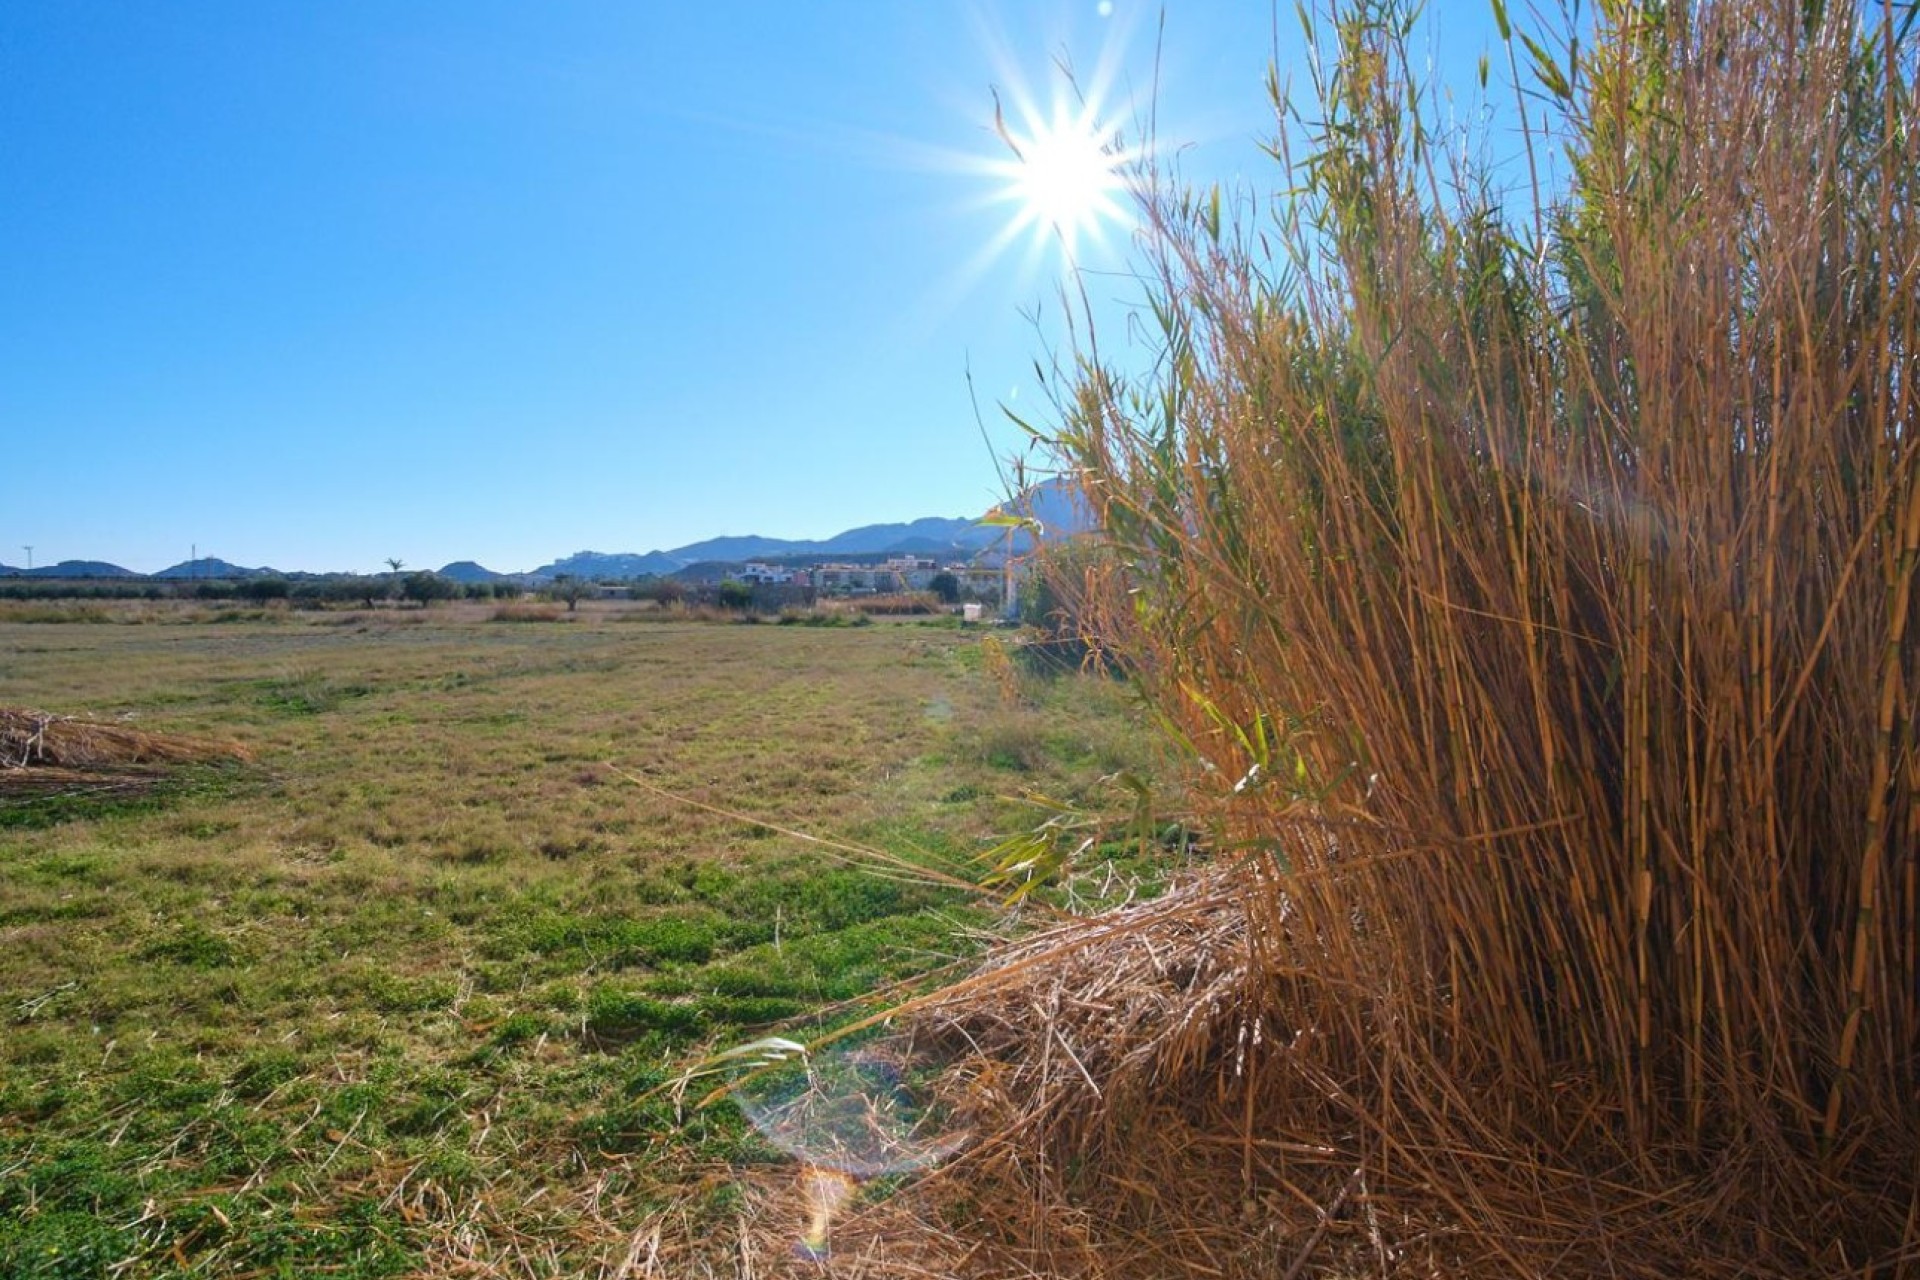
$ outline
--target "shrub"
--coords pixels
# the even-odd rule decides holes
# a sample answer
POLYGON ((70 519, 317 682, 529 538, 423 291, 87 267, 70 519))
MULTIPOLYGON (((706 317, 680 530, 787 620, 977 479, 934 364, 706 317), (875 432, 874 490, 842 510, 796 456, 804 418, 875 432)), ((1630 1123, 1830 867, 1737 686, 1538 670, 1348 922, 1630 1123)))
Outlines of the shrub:
POLYGON ((591 593, 592 587, 588 581, 573 574, 559 574, 543 594, 546 598, 565 602, 569 613, 575 612, 580 599, 591 593))
POLYGON ((629 588, 629 597, 634 600, 650 600, 662 606, 674 605, 684 601, 688 593, 685 584, 676 579, 668 577, 656 577, 639 581, 629 588))
POLYGON ((344 574, 329 576, 317 583, 301 585, 296 591, 296 596, 305 596, 310 589, 317 598, 333 604, 371 603, 377 598, 385 598, 388 586, 382 579, 344 574))
POLYGON ((855 597, 847 602, 847 607, 869 616, 918 616, 940 612, 938 601, 930 593, 910 592, 855 597))
POLYGON ((399 586, 402 597, 425 607, 436 601, 456 598, 460 593, 459 585, 435 573, 421 571, 407 575, 399 586))
POLYGON ((490 620, 497 622, 549 622, 561 620, 564 612, 556 605, 551 604, 514 602, 498 606, 491 613, 490 620))

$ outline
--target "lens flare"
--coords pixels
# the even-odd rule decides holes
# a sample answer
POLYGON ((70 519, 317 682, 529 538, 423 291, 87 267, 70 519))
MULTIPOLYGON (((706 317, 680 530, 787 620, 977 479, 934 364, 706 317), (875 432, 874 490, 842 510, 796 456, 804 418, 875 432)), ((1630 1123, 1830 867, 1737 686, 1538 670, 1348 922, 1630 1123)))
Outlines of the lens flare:
POLYGON ((802 1174, 803 1192, 809 1206, 809 1220, 807 1229, 795 1247, 796 1255, 808 1261, 823 1261, 829 1256, 831 1223, 836 1213, 852 1196, 857 1189, 856 1180, 841 1172, 809 1166, 802 1174))
POLYGON ((716 1060, 731 1079, 723 1092, 767 1140, 802 1163, 802 1189, 808 1208, 808 1225, 794 1249, 799 1256, 818 1261, 827 1255, 833 1219, 867 1180, 926 1169, 954 1155, 972 1136, 934 1101, 928 1083, 941 1062, 905 1037, 890 1036, 883 1030, 861 1042, 841 1042, 819 1053, 785 1038, 761 1041, 716 1060))
POLYGON ((924 1169, 944 1160, 963 1147, 971 1135, 929 1102, 926 1090, 916 1081, 932 1068, 923 1055, 889 1039, 812 1054, 744 1077, 728 1094, 757 1130, 777 1147, 810 1165, 864 1179, 924 1169))

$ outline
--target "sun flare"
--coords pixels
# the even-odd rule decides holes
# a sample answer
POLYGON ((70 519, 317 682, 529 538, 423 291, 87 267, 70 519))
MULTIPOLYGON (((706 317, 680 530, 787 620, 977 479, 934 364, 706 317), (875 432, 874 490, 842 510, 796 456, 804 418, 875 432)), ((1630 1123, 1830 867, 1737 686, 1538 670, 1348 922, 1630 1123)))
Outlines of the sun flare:
POLYGON ((1108 227, 1126 223, 1124 154, 1116 134, 1105 128, 1092 109, 1057 102, 1049 115, 1023 109, 1021 122, 1010 124, 997 113, 995 126, 1012 155, 994 166, 1004 185, 1003 198, 1015 204, 1013 234, 1030 231, 1040 236, 1057 237, 1070 261, 1075 258, 1082 239, 1100 239, 1108 227))
POLYGON ((1025 58, 994 26, 983 24, 980 34, 996 76, 989 90, 991 114, 979 122, 980 144, 961 151, 929 146, 915 149, 919 163, 966 179, 971 189, 961 205, 965 216, 986 232, 974 251, 933 287, 929 309, 951 310, 962 296, 997 278, 1025 305, 1034 292, 1086 273, 1125 273, 1129 238, 1136 225, 1138 184, 1153 167, 1152 130, 1143 127, 1123 86, 1131 28, 1108 8, 1096 10, 1111 22, 1103 29, 1091 68, 1077 72, 1064 52, 1050 61, 1045 76, 1032 76, 1031 53, 1025 58))

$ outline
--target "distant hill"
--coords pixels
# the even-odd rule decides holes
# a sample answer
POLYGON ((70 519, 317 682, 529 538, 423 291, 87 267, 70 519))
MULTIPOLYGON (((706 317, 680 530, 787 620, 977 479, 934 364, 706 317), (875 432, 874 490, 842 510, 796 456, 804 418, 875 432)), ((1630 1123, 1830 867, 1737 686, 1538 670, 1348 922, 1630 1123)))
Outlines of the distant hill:
POLYGON ((531 571, 528 576, 539 578, 552 578, 564 575, 590 579, 619 579, 671 574, 688 562, 672 555, 656 551, 641 555, 626 553, 609 554, 590 551, 582 551, 531 571))
POLYGON ((694 584, 716 584, 734 576, 739 561, 703 560, 694 562, 677 571, 674 576, 684 582, 694 584))
POLYGON ((188 579, 231 580, 267 576, 281 576, 270 568, 251 568, 233 564, 217 557, 203 557, 179 563, 150 575, 158 579, 188 579))
POLYGON ((735 561, 790 553, 789 549, 811 546, 803 543, 755 535, 718 537, 687 545, 664 552, 656 551, 641 559, 671 564, 673 568, 654 568, 645 572, 668 573, 696 562, 707 561, 735 561))
POLYGON ((979 525, 977 529, 984 542, 974 557, 977 563, 1000 564, 1009 551, 1016 556, 1028 555, 1039 541, 1077 535, 1093 529, 1095 525, 1092 509, 1077 484, 1067 477, 1054 477, 1032 485, 1010 500, 993 508, 984 519, 1007 514, 1031 522, 1033 526, 979 525))
POLYGON ((846 531, 820 544, 820 551, 829 554, 840 554, 878 552, 906 552, 923 548, 973 548, 988 545, 996 535, 994 530, 981 528, 977 519, 928 517, 903 524, 882 524, 865 526, 846 531))
POLYGON ((506 575, 491 571, 471 560, 463 560, 447 564, 438 571, 438 576, 463 584, 491 583, 502 580, 506 575))
POLYGON ((1042 537, 1071 535, 1087 531, 1095 525, 1090 504, 1078 485, 1066 477, 1055 477, 1029 487, 1018 497, 996 509, 1010 511, 1035 521, 1040 525, 1042 537))
POLYGON ((52 565, 36 567, 30 570, 22 571, 21 576, 55 579, 96 578, 135 578, 144 576, 107 562, 71 560, 52 565))
MULTIPOLYGON (((798 558, 869 557, 912 554, 946 560, 972 560, 994 563, 1008 552, 1024 555, 1034 545, 1033 531, 980 524, 980 518, 926 517, 907 522, 858 526, 825 539, 799 540, 750 535, 716 537, 668 550, 641 554, 580 551, 521 575, 500 574, 470 560, 453 561, 438 571, 441 576, 463 584, 492 582, 515 576, 550 580, 564 574, 586 579, 627 579, 680 573, 696 565, 735 565, 746 560, 798 558)), ((1066 478, 1055 478, 1033 485, 988 515, 1007 510, 1037 522, 1041 538, 1072 535, 1093 527, 1091 510, 1075 484, 1066 478)), ((299 572, 283 575, 270 568, 249 568, 211 556, 179 563, 150 576, 156 579, 242 579, 266 575, 296 577, 310 576, 299 572)), ((42 578, 143 578, 117 565, 92 561, 66 561, 26 570, 0 564, 0 575, 42 578)))
MULTIPOLYGON (((800 540, 754 535, 721 536, 645 555, 583 551, 534 570, 527 576, 549 579, 565 573, 594 580, 708 572, 712 567, 756 559, 913 554, 945 559, 992 558, 1005 553, 1009 535, 1004 527, 981 525, 979 518, 924 517, 910 522, 866 525, 850 529, 826 539, 800 540)), ((1071 535, 1092 527, 1091 511, 1070 480, 1054 478, 1029 487, 1018 499, 993 510, 1012 510, 1039 523, 1042 537, 1071 535)), ((1011 536, 1016 555, 1032 549, 1032 532, 1020 529, 1011 536)))
POLYGON ((963 558, 991 545, 1003 536, 1000 530, 980 526, 976 519, 929 517, 910 522, 859 526, 826 539, 808 540, 775 538, 762 535, 734 535, 718 537, 643 555, 582 552, 532 571, 532 577, 550 577, 565 573, 594 578, 615 578, 678 573, 697 565, 740 562, 753 559, 910 554, 963 558))

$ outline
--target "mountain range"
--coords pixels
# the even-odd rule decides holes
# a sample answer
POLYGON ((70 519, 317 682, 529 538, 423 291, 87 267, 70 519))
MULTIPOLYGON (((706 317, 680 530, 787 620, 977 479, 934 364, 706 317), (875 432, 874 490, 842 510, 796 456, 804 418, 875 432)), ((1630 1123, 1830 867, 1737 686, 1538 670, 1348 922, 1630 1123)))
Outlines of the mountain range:
MULTIPOLYGON (((1054 478, 1026 488, 1018 497, 978 518, 927 517, 907 522, 859 526, 823 540, 793 540, 756 535, 716 537, 668 550, 641 554, 580 551, 521 574, 496 573, 471 560, 454 561, 438 571, 443 576, 462 583, 485 582, 504 578, 549 579, 563 575, 597 579, 670 575, 695 564, 795 557, 914 555, 960 560, 1028 550, 1034 537, 1076 533, 1091 527, 1092 519, 1084 498, 1070 482, 1054 478), (1003 523, 982 523, 1005 514, 1034 523, 1012 529, 1003 523)), ((236 579, 279 575, 273 568, 250 568, 213 557, 200 557, 145 576, 101 561, 65 561, 28 570, 0 564, 0 577, 70 578, 236 579)))

